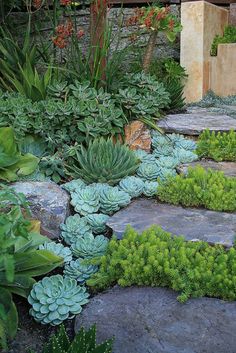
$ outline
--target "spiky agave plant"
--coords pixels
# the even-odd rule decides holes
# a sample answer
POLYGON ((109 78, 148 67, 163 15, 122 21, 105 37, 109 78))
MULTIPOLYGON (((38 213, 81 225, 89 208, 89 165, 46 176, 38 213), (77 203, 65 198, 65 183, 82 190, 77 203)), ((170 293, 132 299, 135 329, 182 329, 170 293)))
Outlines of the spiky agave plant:
POLYGON ((73 159, 73 163, 67 166, 68 173, 76 178, 81 178, 88 183, 98 182, 99 183, 107 183, 111 185, 115 185, 124 177, 134 174, 138 166, 139 162, 133 151, 130 150, 127 146, 123 145, 119 142, 115 143, 110 139, 99 138, 89 143, 88 148, 81 147, 81 153, 77 152, 73 159))

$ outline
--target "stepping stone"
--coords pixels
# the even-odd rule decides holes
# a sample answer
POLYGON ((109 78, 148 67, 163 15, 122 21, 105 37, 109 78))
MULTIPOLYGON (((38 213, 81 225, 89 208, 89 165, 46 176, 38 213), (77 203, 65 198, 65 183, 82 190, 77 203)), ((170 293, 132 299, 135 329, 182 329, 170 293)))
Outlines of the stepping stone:
POLYGON ((41 233, 47 236, 52 239, 58 238, 60 234, 60 224, 64 223, 65 219, 69 216, 70 200, 69 194, 58 185, 52 182, 17 182, 11 185, 16 191, 24 194, 29 202, 33 218, 37 219, 41 221, 41 233))
POLYGON ((188 300, 185 304, 179 303, 176 299, 177 295, 174 291, 163 288, 138 287, 121 288, 117 286, 112 289, 96 296, 91 299, 89 303, 76 318, 75 323, 75 329, 76 333, 82 325, 87 329, 96 322, 97 326, 97 335, 99 343, 114 336, 115 340, 113 353, 220 353, 224 352, 231 353, 235 353, 236 307, 236 302, 226 302, 222 300, 206 297, 188 300))
POLYGON ((159 203, 153 199, 147 199, 142 198, 135 200, 126 208, 119 211, 110 218, 107 224, 113 231, 119 239, 121 239, 127 225, 131 225, 136 230, 141 232, 154 224, 159 225, 166 231, 173 233, 175 235, 182 235, 188 240, 201 240, 206 241, 212 244, 221 244, 227 247, 233 246, 233 244, 236 232, 236 213, 231 213, 211 211, 203 209, 191 208, 184 208, 180 206, 159 203))
POLYGON ((212 114, 208 112, 205 112, 201 107, 199 111, 195 109, 195 112, 183 114, 172 114, 168 115, 164 118, 158 121, 158 126, 166 132, 171 133, 178 133, 186 135, 198 135, 207 128, 211 131, 220 132, 226 132, 232 129, 236 131, 236 119, 233 118, 227 115, 212 114))
POLYGON ((236 162, 218 162, 210 160, 200 160, 202 161, 198 161, 186 164, 183 164, 177 167, 177 171, 180 173, 182 173, 186 174, 189 167, 194 167, 197 165, 199 165, 206 169, 210 168, 214 170, 222 171, 224 172, 226 176, 235 177, 236 177, 236 162))

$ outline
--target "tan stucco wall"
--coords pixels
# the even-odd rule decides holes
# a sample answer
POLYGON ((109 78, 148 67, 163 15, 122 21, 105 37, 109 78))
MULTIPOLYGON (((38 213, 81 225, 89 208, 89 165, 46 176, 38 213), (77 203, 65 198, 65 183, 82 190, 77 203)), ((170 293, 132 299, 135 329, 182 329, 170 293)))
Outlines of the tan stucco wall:
POLYGON ((181 8, 181 20, 183 27, 181 35, 181 65, 186 69, 188 76, 185 88, 185 96, 187 102, 199 101, 210 88, 210 63, 211 59, 210 54, 210 50, 213 39, 216 34, 223 34, 224 25, 228 24, 229 11, 220 7, 216 6, 204 1, 195 1, 193 2, 182 3, 181 8))
POLYGON ((210 86, 212 91, 218 95, 223 96, 236 95, 236 44, 218 44, 217 56, 211 58, 210 82, 210 86))

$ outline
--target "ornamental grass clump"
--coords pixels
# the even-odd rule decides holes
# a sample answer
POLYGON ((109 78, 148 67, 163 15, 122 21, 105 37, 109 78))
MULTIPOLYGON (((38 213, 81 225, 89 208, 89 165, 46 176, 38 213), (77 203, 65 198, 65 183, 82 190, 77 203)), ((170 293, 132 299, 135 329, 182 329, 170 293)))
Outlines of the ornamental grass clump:
POLYGON ((200 135, 198 140, 197 147, 197 153, 200 158, 209 158, 214 160, 218 162, 221 161, 236 161, 236 133, 233 129, 229 133, 223 132, 224 133, 218 132, 219 133, 211 132, 207 129, 200 135))
POLYGON ((160 200, 163 201, 174 204, 180 204, 186 206, 204 207, 208 209, 219 211, 236 211, 236 179, 232 177, 226 177, 223 172, 211 170, 211 169, 206 170, 200 166, 197 166, 193 168, 189 167, 187 175, 183 175, 183 174, 168 178, 168 179, 160 182, 157 191, 157 195, 160 200))
POLYGON ((117 184, 124 177, 134 174, 138 166, 139 162, 134 153, 127 146, 123 145, 119 142, 115 143, 110 139, 99 138, 89 143, 87 149, 82 146, 80 152, 76 151, 76 154, 71 162, 67 167, 69 174, 76 178, 81 178, 88 183, 107 183, 111 185, 117 184))
POLYGON ((53 326, 61 324, 64 320, 73 318, 76 315, 82 311, 82 306, 88 303, 89 294, 86 292, 86 288, 78 285, 76 280, 68 277, 63 277, 60 275, 56 275, 49 277, 45 277, 40 281, 34 284, 29 296, 28 297, 28 301, 32 306, 30 313, 36 321, 42 324, 49 324, 53 326))
POLYGON ((207 242, 199 241, 195 242, 187 241, 182 237, 178 236, 174 236, 167 232, 156 226, 152 226, 141 234, 128 226, 122 240, 118 241, 115 237, 109 243, 106 255, 101 258, 99 271, 87 281, 88 285, 97 289, 104 289, 117 283, 121 286, 125 287, 135 285, 137 286, 168 287, 180 292, 177 300, 184 302, 191 297, 198 297, 205 296, 221 298, 225 300, 236 300, 236 249, 233 247, 226 251, 221 245, 211 246, 207 242))

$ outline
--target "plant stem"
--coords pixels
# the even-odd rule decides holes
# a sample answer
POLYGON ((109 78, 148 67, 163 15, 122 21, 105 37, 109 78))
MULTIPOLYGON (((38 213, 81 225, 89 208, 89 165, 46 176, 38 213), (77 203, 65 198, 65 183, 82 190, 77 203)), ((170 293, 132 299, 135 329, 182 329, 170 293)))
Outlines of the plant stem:
POLYGON ((156 42, 158 33, 157 31, 153 31, 150 35, 147 46, 143 61, 143 71, 147 73, 149 69, 153 55, 154 49, 156 42))

